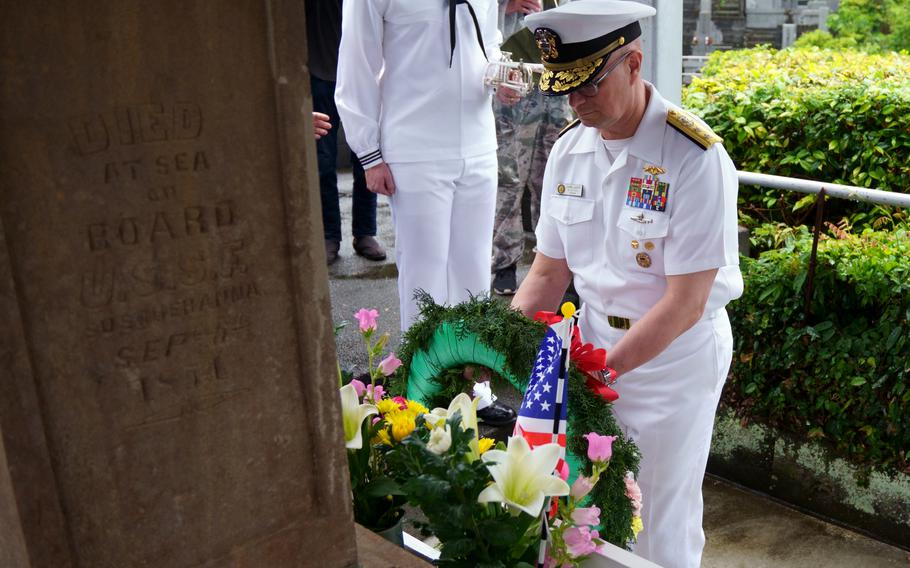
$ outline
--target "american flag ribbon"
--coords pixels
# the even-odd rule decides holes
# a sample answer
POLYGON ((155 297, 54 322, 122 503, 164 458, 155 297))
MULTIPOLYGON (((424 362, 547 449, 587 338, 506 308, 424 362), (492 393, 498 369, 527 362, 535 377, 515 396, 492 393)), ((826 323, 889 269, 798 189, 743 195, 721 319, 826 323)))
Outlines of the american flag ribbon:
POLYGON ((565 379, 569 361, 569 342, 565 339, 570 336, 573 319, 569 318, 549 326, 540 344, 529 381, 518 412, 514 434, 523 436, 532 448, 546 443, 557 443, 562 447, 561 458, 565 458, 567 412, 565 379))
MULTIPOLYGON (((540 344, 528 384, 517 417, 514 434, 523 436, 532 448, 543 444, 556 443, 560 446, 560 459, 556 467, 560 471, 568 467, 565 461, 567 417, 567 386, 571 334, 575 321, 575 317, 568 317, 549 326, 540 344)), ((547 508, 543 509, 541 525, 541 538, 538 561, 538 567, 544 567, 548 537, 547 508)))

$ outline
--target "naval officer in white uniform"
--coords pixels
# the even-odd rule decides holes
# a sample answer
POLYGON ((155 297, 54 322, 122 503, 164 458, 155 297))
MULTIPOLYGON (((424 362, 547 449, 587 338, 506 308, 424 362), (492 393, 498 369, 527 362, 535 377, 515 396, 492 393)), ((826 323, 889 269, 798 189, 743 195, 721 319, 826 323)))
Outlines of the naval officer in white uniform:
POLYGON ((732 356, 732 334, 724 305, 741 295, 743 286, 738 264, 736 209, 738 183, 734 166, 717 136, 698 119, 663 99, 654 86, 643 80, 639 20, 656 13, 650 6, 617 0, 579 0, 561 7, 525 17, 525 23, 535 34, 546 68, 539 85, 546 94, 567 96, 579 119, 565 130, 552 149, 545 172, 535 261, 512 304, 530 316, 540 309, 554 310, 572 278, 586 312, 581 321, 583 338, 607 349, 607 364, 618 375, 615 417, 639 446, 643 457, 638 481, 643 491, 642 531, 634 551, 664 567, 699 567, 704 543, 701 490, 716 408, 732 356))
POLYGON ((497 180, 496 135, 490 88, 482 83, 487 62, 499 60, 498 1, 490 0, 346 0, 343 9, 336 101, 348 142, 365 169, 368 189, 389 196, 393 217, 402 331, 407 330, 419 315, 412 296, 417 288, 427 291, 438 304, 454 304, 489 290, 493 226, 497 180))

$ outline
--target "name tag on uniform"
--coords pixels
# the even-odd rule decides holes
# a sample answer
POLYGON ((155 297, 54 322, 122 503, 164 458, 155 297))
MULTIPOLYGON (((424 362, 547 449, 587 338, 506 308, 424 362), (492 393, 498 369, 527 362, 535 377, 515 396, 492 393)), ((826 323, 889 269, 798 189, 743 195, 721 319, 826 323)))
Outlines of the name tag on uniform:
POLYGON ((583 184, 578 184, 560 183, 557 187, 556 193, 560 195, 579 197, 583 196, 583 184))

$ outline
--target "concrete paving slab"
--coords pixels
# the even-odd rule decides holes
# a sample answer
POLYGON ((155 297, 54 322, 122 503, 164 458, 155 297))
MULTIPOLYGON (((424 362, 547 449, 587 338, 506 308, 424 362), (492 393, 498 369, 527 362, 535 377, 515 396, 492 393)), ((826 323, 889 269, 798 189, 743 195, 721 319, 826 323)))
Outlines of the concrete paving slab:
POLYGON ((841 527, 802 513, 761 495, 735 486, 718 478, 708 477, 704 484, 705 517, 704 526, 707 541, 702 564, 703 568, 885 568, 910 566, 910 552, 877 541, 841 527))

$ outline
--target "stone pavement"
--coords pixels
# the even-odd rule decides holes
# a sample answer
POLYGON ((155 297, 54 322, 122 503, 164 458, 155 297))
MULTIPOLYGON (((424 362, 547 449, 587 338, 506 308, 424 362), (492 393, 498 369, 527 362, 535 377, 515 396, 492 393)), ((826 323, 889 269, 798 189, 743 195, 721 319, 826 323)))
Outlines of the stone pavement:
MULTIPOLYGON (((797 511, 766 497, 710 476, 704 483, 705 514, 704 523, 707 541, 703 562, 703 568, 870 568, 910 567, 910 552, 894 547, 797 511)), ((389 258, 383 262, 372 262, 354 255, 349 234, 345 235, 341 250, 341 258, 329 269, 333 319, 337 322, 344 320, 353 323, 339 333, 336 342, 341 366, 361 372, 366 368, 366 356, 352 314, 362 307, 376 308, 380 312, 379 329, 391 333, 390 349, 394 350, 399 343, 398 322, 399 315, 394 258, 394 244, 388 200, 380 196, 378 211, 379 240, 387 247, 389 258)), ((339 181, 344 232, 350 230, 351 192, 352 179, 349 173, 341 173, 339 181)), ((518 402, 518 392, 499 393, 504 400, 518 402)), ((519 279, 527 273, 528 264, 524 261, 519 267, 519 279)))

